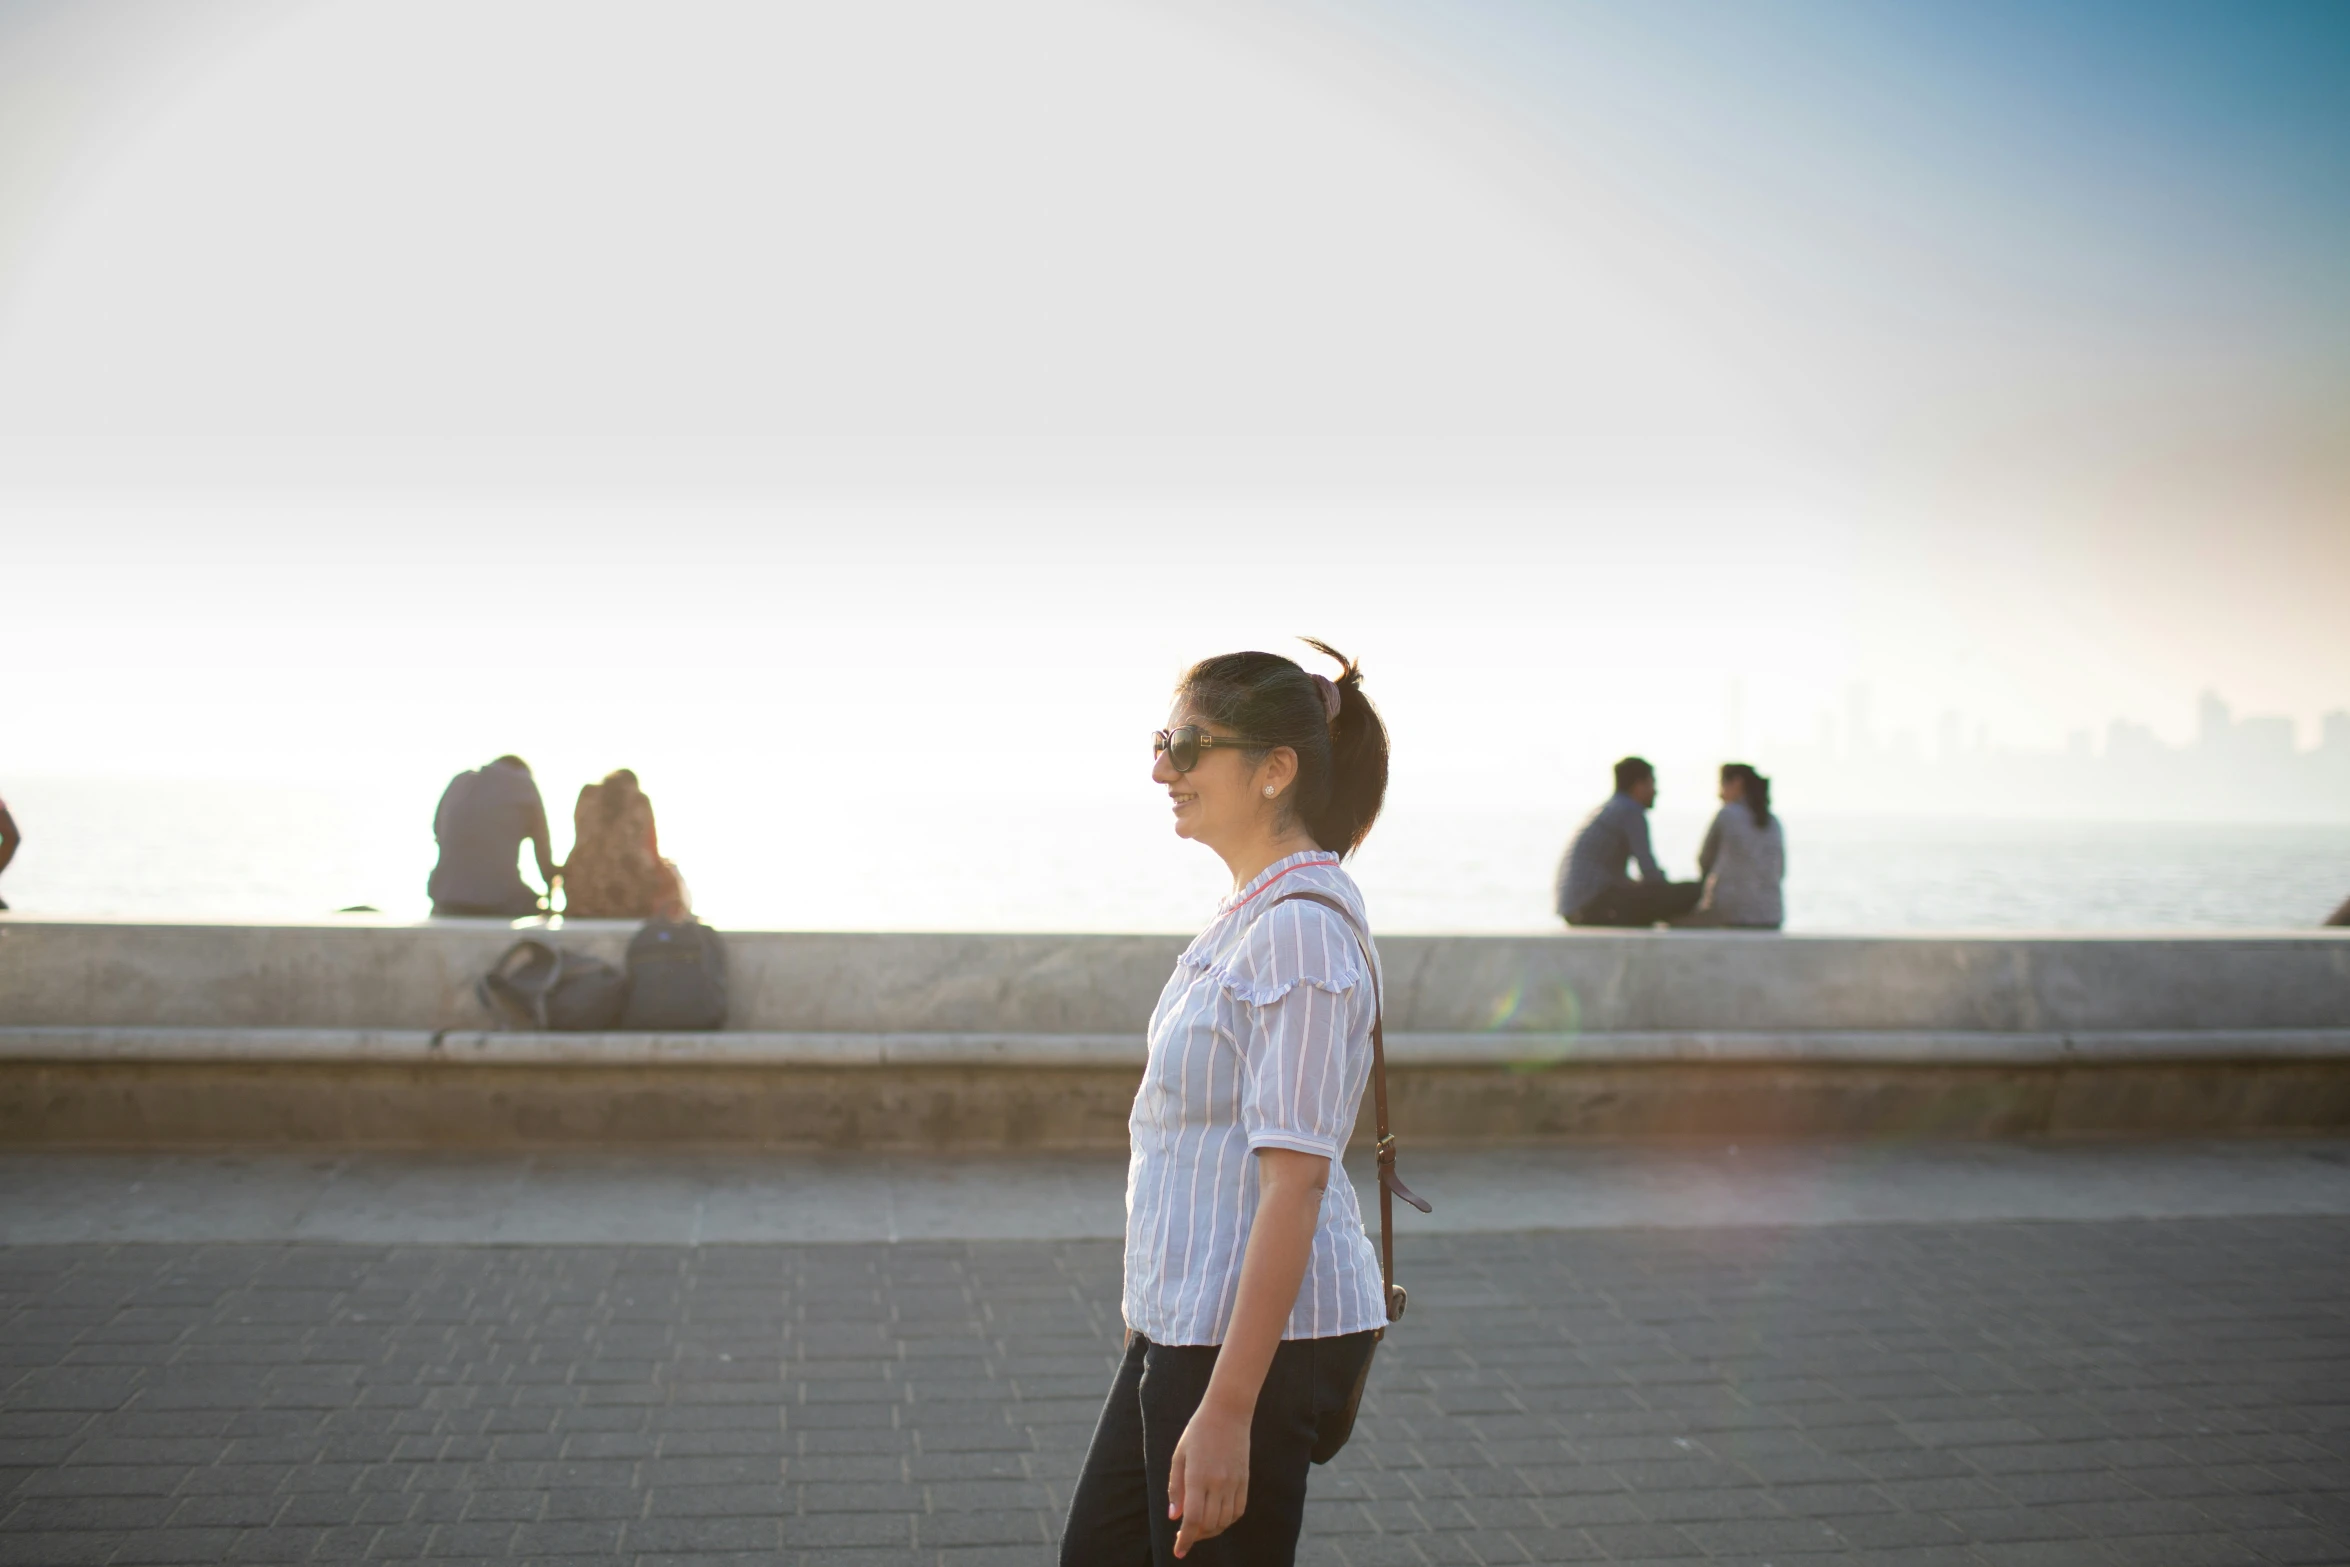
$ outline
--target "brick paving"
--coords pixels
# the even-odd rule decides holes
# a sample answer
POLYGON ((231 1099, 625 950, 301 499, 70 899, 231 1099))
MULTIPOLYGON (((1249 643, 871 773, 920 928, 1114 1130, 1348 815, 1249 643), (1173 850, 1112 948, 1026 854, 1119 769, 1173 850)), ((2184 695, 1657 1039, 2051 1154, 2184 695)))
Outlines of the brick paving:
MULTIPOLYGON (((1091 1241, 731 1246, 70 1245, 0 1249, 0 1562, 37 1564, 280 1561, 949 1564, 1044 1562, 1116 1348, 1117 1247, 1091 1241)), ((1385 1349, 1351 1450, 1317 1475, 1302 1561, 1350 1564, 1841 1560, 1925 1564, 2350 1562, 2350 1218, 2310 1217, 1417 1237, 1402 1248, 1415 1311, 1385 1349)))

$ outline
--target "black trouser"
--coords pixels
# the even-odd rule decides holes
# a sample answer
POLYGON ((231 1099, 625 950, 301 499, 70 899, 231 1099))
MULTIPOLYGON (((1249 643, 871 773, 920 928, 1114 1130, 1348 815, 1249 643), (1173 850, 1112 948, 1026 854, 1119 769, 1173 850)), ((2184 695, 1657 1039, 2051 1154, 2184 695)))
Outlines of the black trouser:
POLYGON ((488 905, 435 901, 431 910, 434 917, 481 917, 511 919, 531 917, 546 911, 535 894, 525 893, 502 904, 488 905))
POLYGON ((1703 882, 1668 882, 1624 881, 1606 890, 1566 917, 1570 926, 1643 927, 1685 915, 1695 908, 1703 892, 1703 882))
MULTIPOLYGON (((1179 1525, 1168 1518, 1168 1483, 1172 1451, 1202 1399, 1219 1351, 1217 1346, 1158 1346, 1136 1333, 1118 1369, 1077 1484, 1060 1549, 1061 1567, 1174 1567, 1173 1548, 1179 1525)), ((1258 1395, 1251 1426, 1248 1490, 1243 1515, 1221 1535, 1194 1545, 1181 1567, 1290 1567, 1302 1522, 1311 1452, 1322 1415, 1343 1407, 1377 1338, 1369 1331, 1337 1337, 1282 1341, 1258 1395)))

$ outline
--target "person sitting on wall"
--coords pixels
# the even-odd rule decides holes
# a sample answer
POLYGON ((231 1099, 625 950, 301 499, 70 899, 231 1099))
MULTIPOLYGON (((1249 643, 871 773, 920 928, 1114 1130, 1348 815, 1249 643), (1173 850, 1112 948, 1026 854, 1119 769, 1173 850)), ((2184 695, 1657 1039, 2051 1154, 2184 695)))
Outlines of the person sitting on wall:
MULTIPOLYGON (((2324 922, 2327 927, 2350 927, 2350 899, 2346 899, 2344 903, 2324 922)), ((0 853, 0 864, 5 864, 5 855, 0 853)))
POLYGON ((541 898, 523 882, 517 865, 519 846, 526 837, 533 845, 540 875, 551 893, 557 875, 542 800, 527 762, 511 754, 452 778, 436 809, 435 832, 440 856, 427 884, 435 915, 519 918, 541 913, 541 898))
POLYGON ((687 894, 675 865, 660 856, 652 806, 632 770, 618 768, 598 783, 583 786, 575 806, 573 848, 561 871, 566 917, 628 919, 683 918, 688 910, 687 894))
POLYGON ((1642 927, 1684 916, 1696 906, 1703 888, 1700 883, 1673 883, 1664 876, 1652 853, 1646 815, 1658 794, 1654 770, 1645 759, 1631 755, 1614 764, 1615 795, 1596 810, 1579 831, 1560 865, 1556 905, 1559 916, 1572 926, 1642 927), (1632 862, 1639 866, 1638 880, 1629 873, 1632 862))
MULTIPOLYGON (((13 817, 8 810, 4 801, 0 801, 0 870, 4 870, 13 859, 22 840, 22 835, 13 817)), ((0 900, 0 910, 6 910, 8 906, 5 900, 0 900)))
POLYGON ((1733 762, 1721 767, 1719 792, 1722 805, 1706 835, 1698 857, 1704 886, 1697 909, 1677 922, 1682 925, 1776 930, 1785 921, 1782 888, 1785 866, 1784 830, 1770 807, 1770 781, 1748 764, 1733 762))

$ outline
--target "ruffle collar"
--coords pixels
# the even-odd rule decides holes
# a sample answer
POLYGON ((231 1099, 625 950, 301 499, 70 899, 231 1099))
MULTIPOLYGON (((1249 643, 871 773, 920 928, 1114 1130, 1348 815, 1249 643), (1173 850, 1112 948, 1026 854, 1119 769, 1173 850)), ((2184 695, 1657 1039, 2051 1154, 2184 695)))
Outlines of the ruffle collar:
POLYGON ((1219 919, 1252 901, 1275 881, 1307 866, 1320 865, 1335 869, 1340 865, 1340 857, 1331 851, 1316 849, 1291 855, 1270 864, 1247 884, 1226 897, 1218 906, 1216 915, 1219 919))
POLYGON ((1208 975, 1237 998, 1252 1005, 1268 1005, 1303 983, 1337 995, 1353 989, 1363 977, 1362 953, 1350 929, 1344 941, 1332 943, 1327 958, 1296 969, 1268 942, 1251 939, 1264 911, 1278 904, 1282 893, 1308 889, 1332 895, 1351 909, 1360 903, 1335 854, 1316 849, 1277 861, 1220 904, 1217 915, 1180 956, 1182 965, 1208 975))

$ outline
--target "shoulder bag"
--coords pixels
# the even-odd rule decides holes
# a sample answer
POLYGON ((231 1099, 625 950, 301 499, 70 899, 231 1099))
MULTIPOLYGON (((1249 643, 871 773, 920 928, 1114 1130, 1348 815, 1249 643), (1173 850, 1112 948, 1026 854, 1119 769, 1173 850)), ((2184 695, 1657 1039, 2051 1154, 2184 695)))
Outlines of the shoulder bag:
MULTIPOLYGON (((1396 1141, 1390 1129, 1384 1066, 1383 1011, 1376 963, 1366 934, 1348 909, 1335 897, 1301 890, 1274 902, 1306 901, 1321 905, 1335 912, 1357 938, 1374 1001, 1371 1084, 1373 1089, 1381 1228, 1380 1259, 1386 1316, 1390 1323, 1400 1319, 1406 1309, 1407 1291, 1394 1282, 1393 1249, 1393 1198, 1398 1197, 1424 1213, 1432 1211, 1431 1204, 1411 1191, 1396 1174, 1396 1141)), ((1311 1458, 1315 1464, 1327 1464, 1349 1440, 1367 1382, 1373 1356, 1367 1354, 1344 1406, 1320 1418, 1311 1458)), ((1374 1330, 1374 1350, 1385 1329, 1374 1330)))

